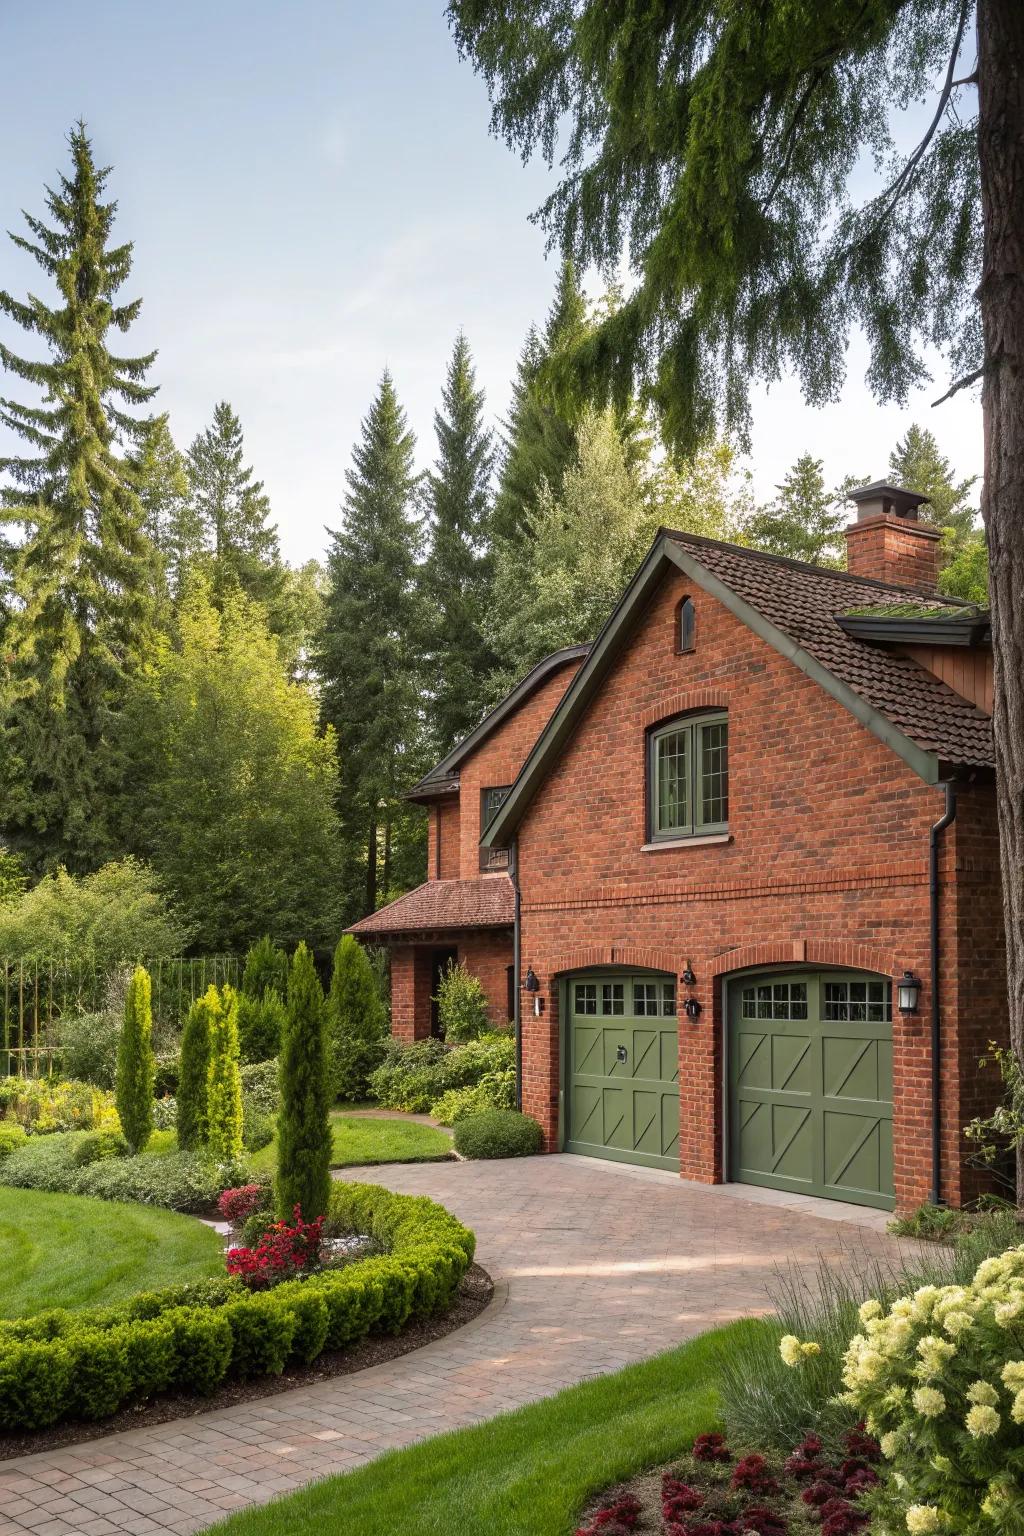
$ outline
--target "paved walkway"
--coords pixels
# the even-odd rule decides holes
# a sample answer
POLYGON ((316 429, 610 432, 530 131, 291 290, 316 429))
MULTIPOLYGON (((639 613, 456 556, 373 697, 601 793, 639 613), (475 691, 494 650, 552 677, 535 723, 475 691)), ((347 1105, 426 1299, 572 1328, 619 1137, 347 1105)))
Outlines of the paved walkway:
POLYGON ((644 1357, 726 1319, 767 1310, 766 1289, 777 1263, 791 1260, 812 1274, 821 1256, 860 1264, 896 1248, 878 1215, 816 1201, 793 1201, 763 1191, 695 1186, 666 1175, 567 1155, 518 1161, 397 1166, 360 1171, 359 1178, 438 1198, 477 1232, 479 1260, 497 1280, 495 1300, 472 1324, 415 1352, 359 1373, 155 1427, 143 1428, 0 1464, 0 1533, 4 1536, 107 1536, 197 1532, 234 1508, 265 1500, 328 1473, 348 1469, 392 1447, 486 1418, 644 1357))

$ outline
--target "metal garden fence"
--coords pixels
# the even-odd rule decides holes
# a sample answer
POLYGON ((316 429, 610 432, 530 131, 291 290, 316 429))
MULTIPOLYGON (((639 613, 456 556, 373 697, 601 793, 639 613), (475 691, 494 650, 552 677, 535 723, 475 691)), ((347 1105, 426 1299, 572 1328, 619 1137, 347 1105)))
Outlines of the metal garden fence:
MULTIPOLYGON (((47 959, 7 961, 0 959, 0 1073, 37 1076, 48 1072, 59 1046, 59 1024, 63 1018, 101 1011, 114 970, 83 960, 47 959)), ((210 985, 238 984, 242 967, 239 958, 230 954, 181 958, 162 958, 143 962, 151 975, 154 1026, 174 1028, 181 1022, 195 998, 203 994, 210 985)))

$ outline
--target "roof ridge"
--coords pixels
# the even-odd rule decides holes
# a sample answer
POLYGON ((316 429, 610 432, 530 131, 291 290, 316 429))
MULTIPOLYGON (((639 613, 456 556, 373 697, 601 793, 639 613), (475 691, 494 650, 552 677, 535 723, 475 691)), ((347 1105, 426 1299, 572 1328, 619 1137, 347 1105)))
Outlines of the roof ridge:
POLYGON ((742 545, 730 540, 719 540, 682 530, 663 527, 658 532, 674 540, 702 547, 723 550, 753 559, 826 578, 832 578, 852 584, 875 587, 887 592, 898 592, 919 602, 937 601, 952 606, 971 606, 966 600, 937 593, 933 599, 914 592, 911 588, 831 567, 826 567, 742 545))

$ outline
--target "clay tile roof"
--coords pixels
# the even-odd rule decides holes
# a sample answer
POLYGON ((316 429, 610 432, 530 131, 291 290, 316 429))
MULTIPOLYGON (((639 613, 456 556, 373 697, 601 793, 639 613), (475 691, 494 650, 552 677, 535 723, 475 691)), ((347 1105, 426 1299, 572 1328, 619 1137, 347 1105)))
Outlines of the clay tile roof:
MULTIPOLYGON (((905 601, 920 609, 928 605, 919 593, 702 538, 672 531, 669 536, 779 630, 795 642, 923 749, 952 764, 993 765, 994 751, 990 718, 913 660, 843 632, 837 618, 853 609, 905 601)), ((936 598, 934 607, 948 610, 949 598, 936 598)))
POLYGON ((514 920, 514 894, 511 880, 505 875, 491 875, 475 879, 428 881, 345 930, 362 937, 445 930, 512 927, 514 920))

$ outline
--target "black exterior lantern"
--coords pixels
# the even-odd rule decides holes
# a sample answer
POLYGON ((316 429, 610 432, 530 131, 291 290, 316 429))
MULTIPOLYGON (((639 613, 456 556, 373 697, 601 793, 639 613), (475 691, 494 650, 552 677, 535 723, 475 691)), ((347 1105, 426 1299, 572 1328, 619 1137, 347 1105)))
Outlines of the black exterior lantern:
POLYGON ((686 1000, 684 1006, 684 1010, 688 1018, 692 1022, 696 1022, 702 1011, 702 1006, 698 999, 691 997, 686 1000))
POLYGON ((540 983, 532 967, 528 967, 523 984, 524 989, 529 993, 537 993, 540 989, 540 983))
POLYGON ((685 969, 681 976, 681 980, 686 986, 691 987, 695 986, 697 978, 688 959, 685 969))
POLYGON ((904 971, 903 976, 897 981, 898 1007, 901 1014, 912 1015, 917 1013, 922 982, 909 969, 904 971))

